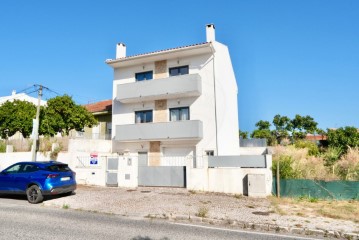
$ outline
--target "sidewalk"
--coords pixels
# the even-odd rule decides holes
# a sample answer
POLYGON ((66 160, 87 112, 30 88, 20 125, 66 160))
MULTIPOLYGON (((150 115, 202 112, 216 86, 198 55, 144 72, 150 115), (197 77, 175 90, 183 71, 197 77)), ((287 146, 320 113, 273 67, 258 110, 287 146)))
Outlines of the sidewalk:
POLYGON ((79 185, 75 195, 48 200, 44 202, 44 206, 53 206, 63 208, 67 208, 106 213, 132 217, 143 217, 167 219, 173 221, 180 221, 203 222, 209 224, 217 224, 229 226, 233 228, 248 228, 254 230, 301 234, 316 236, 323 236, 332 238, 355 239, 359 239, 359 222, 355 222, 321 217, 284 216, 274 213, 269 200, 261 198, 251 198, 243 196, 218 193, 193 192, 182 188, 166 188, 140 187, 133 189, 96 187, 79 185))

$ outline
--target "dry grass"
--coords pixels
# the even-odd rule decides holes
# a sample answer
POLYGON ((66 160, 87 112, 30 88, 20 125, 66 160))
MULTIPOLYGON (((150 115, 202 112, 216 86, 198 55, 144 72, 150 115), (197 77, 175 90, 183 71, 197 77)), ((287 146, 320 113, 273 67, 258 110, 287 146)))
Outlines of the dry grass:
POLYGON ((293 160, 292 167, 294 171, 298 173, 298 178, 307 179, 315 179, 328 180, 326 181, 333 180, 337 180, 340 178, 331 172, 324 166, 324 162, 323 157, 308 156, 308 149, 304 148, 298 149, 292 145, 290 146, 276 146, 274 149, 273 161, 277 159, 282 155, 290 156, 293 160))
POLYGON ((270 197, 269 199, 271 202, 273 210, 277 213, 283 215, 295 215, 305 217, 326 217, 336 219, 349 220, 354 222, 359 223, 359 201, 350 200, 348 201, 322 200, 305 198, 282 198, 270 197))

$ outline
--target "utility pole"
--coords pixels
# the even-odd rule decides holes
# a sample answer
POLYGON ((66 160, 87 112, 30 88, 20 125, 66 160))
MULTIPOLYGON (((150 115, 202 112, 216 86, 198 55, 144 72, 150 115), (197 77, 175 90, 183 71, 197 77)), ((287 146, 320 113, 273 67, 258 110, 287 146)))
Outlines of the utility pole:
POLYGON ((38 144, 39 126, 39 125, 40 105, 41 101, 43 86, 41 85, 39 85, 38 94, 38 102, 36 115, 36 119, 33 120, 33 129, 32 133, 33 137, 32 152, 32 161, 36 162, 36 153, 38 144))

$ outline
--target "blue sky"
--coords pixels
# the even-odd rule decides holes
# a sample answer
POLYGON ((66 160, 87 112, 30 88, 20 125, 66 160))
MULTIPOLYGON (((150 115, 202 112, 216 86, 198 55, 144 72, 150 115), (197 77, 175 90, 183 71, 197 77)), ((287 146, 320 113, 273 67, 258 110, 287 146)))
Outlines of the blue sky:
MULTIPOLYGON (((58 93, 71 95, 80 104, 112 98, 113 70, 104 63, 105 59, 114 58, 116 42, 126 42, 128 55, 197 43, 205 42, 205 24, 214 23, 216 27, 216 40, 229 46, 231 57, 239 88, 238 103, 240 128, 244 131, 251 131, 258 120, 272 120, 274 115, 281 114, 292 118, 296 114, 313 116, 321 128, 348 126, 359 126, 359 0, 285 0, 279 1, 273 0, 203 1, 183 0, 178 2, 154 0, 150 1, 90 1, 76 0, 48 1, 4 0, 0 2, 0 96, 10 95, 12 90, 19 91, 40 83, 58 93)), ((44 99, 54 97, 54 93, 45 91, 44 99)))

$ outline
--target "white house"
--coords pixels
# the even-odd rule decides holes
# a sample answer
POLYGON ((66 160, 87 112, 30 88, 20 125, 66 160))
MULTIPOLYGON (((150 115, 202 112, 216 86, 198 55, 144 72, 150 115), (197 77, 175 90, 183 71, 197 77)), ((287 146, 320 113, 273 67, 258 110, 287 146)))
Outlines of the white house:
POLYGON ((126 45, 122 43, 117 44, 116 58, 105 62, 114 69, 112 123, 113 152, 138 154, 148 160, 150 166, 160 165, 160 158, 170 156, 194 156, 213 155, 218 156, 239 155, 237 92, 238 93, 236 80, 227 46, 215 40, 215 26, 209 23, 206 27, 206 42, 131 56, 126 56, 126 45))
MULTIPOLYGON (((16 93, 15 89, 10 96, 8 96, 0 97, 0 105, 1 105, 7 101, 11 101, 10 102, 15 100, 26 101, 32 103, 36 106, 37 106, 38 102, 38 98, 35 98, 30 96, 25 93, 16 93)), ((41 106, 45 106, 47 102, 48 101, 42 100, 41 99, 40 104, 41 106)))

